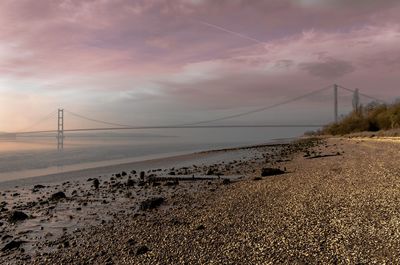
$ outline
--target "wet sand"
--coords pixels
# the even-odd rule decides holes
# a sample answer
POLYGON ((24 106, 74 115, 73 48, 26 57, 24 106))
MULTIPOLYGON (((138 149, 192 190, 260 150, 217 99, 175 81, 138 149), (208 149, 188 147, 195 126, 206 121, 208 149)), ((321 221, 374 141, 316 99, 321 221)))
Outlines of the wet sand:
POLYGON ((101 176, 98 190, 94 186, 94 180, 71 182, 42 188, 35 192, 24 187, 26 194, 13 195, 19 189, 3 192, 2 199, 15 204, 2 206, 1 219, 2 248, 13 241, 20 242, 20 246, 2 252, 0 259, 2 263, 49 264, 298 264, 399 263, 400 235, 400 188, 399 143, 341 139, 328 139, 318 143, 308 141, 291 145, 267 146, 236 150, 217 151, 219 158, 196 164, 171 167, 150 169, 145 172, 146 178, 142 182, 139 172, 126 171, 127 175, 101 176), (21 210, 28 214, 28 219, 11 224, 6 220, 12 210, 21 210), (286 174, 271 176, 261 176, 262 167, 281 168, 286 174), (35 195, 36 205, 27 205, 26 199, 21 199, 19 206, 16 198, 27 198, 35 195), (67 198, 49 199, 56 191, 63 191, 67 198), (157 175, 155 181, 148 178, 151 173, 157 175))

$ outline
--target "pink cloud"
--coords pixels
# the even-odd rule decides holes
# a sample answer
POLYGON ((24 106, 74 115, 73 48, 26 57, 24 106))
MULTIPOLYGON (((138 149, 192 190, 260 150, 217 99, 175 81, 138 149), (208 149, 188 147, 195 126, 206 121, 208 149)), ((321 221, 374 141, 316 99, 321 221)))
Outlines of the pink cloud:
MULTIPOLYGON (((42 93, 43 104, 51 105, 49 99, 66 89, 72 93, 104 98, 104 104, 133 101, 145 108, 147 100, 154 98, 167 104, 173 104, 182 110, 222 109, 260 105, 279 100, 335 82, 362 89, 366 92, 389 99, 397 91, 400 44, 400 4, 394 0, 377 1, 365 0, 329 0, 325 1, 305 0, 260 1, 198 0, 143 0, 139 1, 117 0, 66 0, 62 1, 44 0, 4 0, 0 8, 0 82, 0 91, 21 91, 20 93, 42 93)), ((87 97, 74 96, 82 101, 87 97)), ((71 105, 79 103, 70 101, 71 105)), ((12 108, 11 103, 6 106, 12 108)))

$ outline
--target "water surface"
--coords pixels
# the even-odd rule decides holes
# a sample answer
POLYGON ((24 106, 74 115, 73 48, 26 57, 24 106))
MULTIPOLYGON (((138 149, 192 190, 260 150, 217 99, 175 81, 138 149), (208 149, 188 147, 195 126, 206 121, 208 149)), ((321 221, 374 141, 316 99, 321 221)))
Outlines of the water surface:
POLYGON ((63 150, 57 150, 57 140, 55 135, 42 135, 18 137, 14 139, 0 139, 0 182, 9 180, 57 173, 69 171, 137 161, 207 150, 267 143, 275 139, 293 137, 301 135, 307 128, 299 128, 288 130, 280 128, 211 128, 209 129, 186 129, 150 130, 123 132, 81 133, 71 133, 65 135, 63 150))

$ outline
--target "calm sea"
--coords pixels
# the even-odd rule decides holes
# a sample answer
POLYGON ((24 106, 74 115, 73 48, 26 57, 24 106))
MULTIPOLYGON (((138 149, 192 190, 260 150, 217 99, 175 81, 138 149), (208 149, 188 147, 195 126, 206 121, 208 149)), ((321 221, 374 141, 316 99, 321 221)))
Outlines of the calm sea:
POLYGON ((64 150, 57 150, 57 140, 55 135, 49 135, 22 137, 15 139, 0 139, 0 182, 10 180, 56 173, 121 163, 138 161, 206 150, 267 143, 278 139, 295 137, 301 135, 307 128, 284 129, 280 128, 218 128, 213 129, 182 129, 135 131, 121 133, 117 132, 66 134, 64 141, 64 150))

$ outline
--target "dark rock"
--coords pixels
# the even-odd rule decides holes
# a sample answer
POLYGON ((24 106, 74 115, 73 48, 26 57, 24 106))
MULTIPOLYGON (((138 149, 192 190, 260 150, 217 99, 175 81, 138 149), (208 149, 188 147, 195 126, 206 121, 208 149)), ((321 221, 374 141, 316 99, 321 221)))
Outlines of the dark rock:
POLYGON ((280 169, 276 168, 262 168, 261 175, 262 177, 266 176, 270 176, 284 174, 285 172, 280 169))
POLYGON ((260 177, 254 177, 253 180, 255 181, 262 180, 262 178, 260 177))
POLYGON ((205 226, 204 225, 200 225, 195 229, 198 230, 204 230, 205 228, 205 226))
POLYGON ((2 249, 2 251, 7 251, 17 249, 24 243, 25 243, 25 241, 21 241, 13 240, 11 241, 5 245, 2 249))
POLYGON ((130 187, 134 186, 135 182, 134 180, 130 179, 128 179, 126 185, 126 186, 130 187))
POLYGON ((126 176, 128 174, 124 171, 122 171, 121 174, 122 176, 126 176))
POLYGON ((14 223, 28 219, 28 215, 23 212, 19 211, 15 211, 13 212, 12 212, 8 219, 9 222, 14 223))
POLYGON ((151 250, 146 246, 142 245, 144 246, 139 246, 136 251, 136 255, 141 255, 146 253, 151 250))
POLYGON ((177 174, 173 171, 172 171, 167 174, 171 175, 175 175, 177 174))
POLYGON ((133 171, 132 169, 131 174, 136 174, 137 173, 134 169, 133 171))
POLYGON ((214 175, 214 170, 212 169, 208 169, 206 173, 206 175, 214 175))
POLYGON ((156 208, 161 205, 164 201, 165 199, 162 197, 154 197, 145 200, 141 202, 140 206, 140 210, 148 210, 156 208))
POLYGON ((58 192, 57 192, 51 195, 50 200, 56 201, 59 200, 66 198, 66 196, 64 192, 60 191, 58 192))
POLYGON ((121 178, 121 174, 119 173, 118 173, 114 175, 118 178, 121 178))
POLYGON ((3 242, 4 241, 5 241, 11 238, 12 238, 12 236, 7 234, 6 234, 1 238, 3 242))
POLYGON ((230 179, 223 179, 223 182, 221 182, 225 185, 227 185, 231 183, 230 179))
POLYGON ((45 186, 43 185, 37 184, 39 185, 34 185, 34 189, 36 189, 36 190, 45 188, 45 186))
POLYGON ((69 240, 68 242, 67 240, 63 242, 63 246, 64 248, 68 248, 70 245, 69 240))
POLYGON ((40 202, 39 200, 39 205, 44 205, 50 203, 46 200, 41 200, 40 202))
POLYGON ((140 174, 140 179, 143 180, 144 180, 145 176, 145 172, 143 171, 141 171, 140 174))
POLYGON ((136 242, 134 239, 131 238, 127 240, 127 244, 131 246, 137 243, 136 242))
POLYGON ((173 218, 170 220, 171 224, 176 225, 180 225, 184 224, 184 222, 174 217, 175 218, 173 218))
POLYGON ((94 180, 93 178, 93 186, 96 190, 99 189, 100 182, 99 181, 96 177, 94 180))

